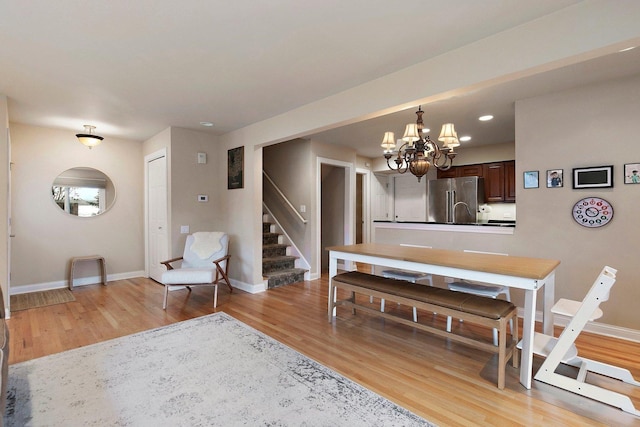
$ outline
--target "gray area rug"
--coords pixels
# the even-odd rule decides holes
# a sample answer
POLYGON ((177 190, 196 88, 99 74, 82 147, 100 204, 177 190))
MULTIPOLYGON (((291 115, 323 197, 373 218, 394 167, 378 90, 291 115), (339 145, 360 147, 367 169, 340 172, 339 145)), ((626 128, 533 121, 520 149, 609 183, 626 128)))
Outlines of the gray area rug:
POLYGON ((432 426, 427 421, 224 313, 223 312, 9 366, 9 396, 4 426, 432 426))

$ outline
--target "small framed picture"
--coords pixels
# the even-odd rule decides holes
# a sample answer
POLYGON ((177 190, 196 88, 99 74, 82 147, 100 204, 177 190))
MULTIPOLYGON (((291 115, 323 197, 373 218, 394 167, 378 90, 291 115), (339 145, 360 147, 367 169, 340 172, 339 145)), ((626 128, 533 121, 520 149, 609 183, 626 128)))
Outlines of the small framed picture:
POLYGON ((624 165, 624 184, 640 184, 640 163, 631 163, 624 165))
POLYGON ((590 188, 602 188, 613 187, 613 165, 607 166, 590 167, 580 168, 573 168, 573 189, 590 188))
POLYGON ((554 169, 550 170, 547 170, 547 188, 558 188, 563 187, 563 169, 554 169))
POLYGON ((524 179, 524 188, 526 189, 537 188, 539 187, 539 171, 526 171, 523 173, 524 179))

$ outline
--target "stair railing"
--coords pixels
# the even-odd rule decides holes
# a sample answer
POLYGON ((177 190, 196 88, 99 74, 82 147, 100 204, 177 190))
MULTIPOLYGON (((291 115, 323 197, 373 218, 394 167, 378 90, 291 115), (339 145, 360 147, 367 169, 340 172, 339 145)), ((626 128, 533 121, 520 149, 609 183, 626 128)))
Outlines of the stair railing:
POLYGON ((271 184, 278 194, 283 200, 285 203, 291 210, 299 219, 305 225, 308 221, 303 217, 300 214, 294 206, 288 199, 275 183, 268 175, 263 169, 263 175, 267 180, 271 184))

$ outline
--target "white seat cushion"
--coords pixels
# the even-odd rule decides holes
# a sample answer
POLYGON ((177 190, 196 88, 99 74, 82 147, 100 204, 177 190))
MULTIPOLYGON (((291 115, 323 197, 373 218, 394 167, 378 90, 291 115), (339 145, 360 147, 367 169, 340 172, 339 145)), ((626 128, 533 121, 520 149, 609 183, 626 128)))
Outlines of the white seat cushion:
POLYGON ((414 283, 420 280, 427 279, 430 275, 426 273, 415 272, 400 270, 385 270, 381 272, 384 278, 392 278, 400 280, 405 280, 414 283))
POLYGON ((495 298, 500 294, 507 292, 504 286, 497 286, 487 285, 465 282, 455 282, 448 284, 448 289, 455 291, 469 293, 481 296, 485 296, 495 298))
POLYGON ((163 284, 168 285, 178 285, 201 284, 213 283, 215 279, 215 269, 189 268, 183 268, 179 269, 175 269, 164 272, 161 279, 163 284))

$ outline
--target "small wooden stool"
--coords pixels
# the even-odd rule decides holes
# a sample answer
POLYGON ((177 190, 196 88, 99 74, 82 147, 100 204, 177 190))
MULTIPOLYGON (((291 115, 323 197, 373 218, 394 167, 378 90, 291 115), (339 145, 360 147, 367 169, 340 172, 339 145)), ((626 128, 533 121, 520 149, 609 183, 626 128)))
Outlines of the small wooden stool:
POLYGON ((107 280, 106 265, 104 257, 96 255, 91 256, 73 257, 71 260, 71 264, 69 276, 69 289, 73 291, 73 284, 75 265, 77 262, 86 261, 98 261, 101 268, 102 284, 106 286, 107 284, 107 280))

